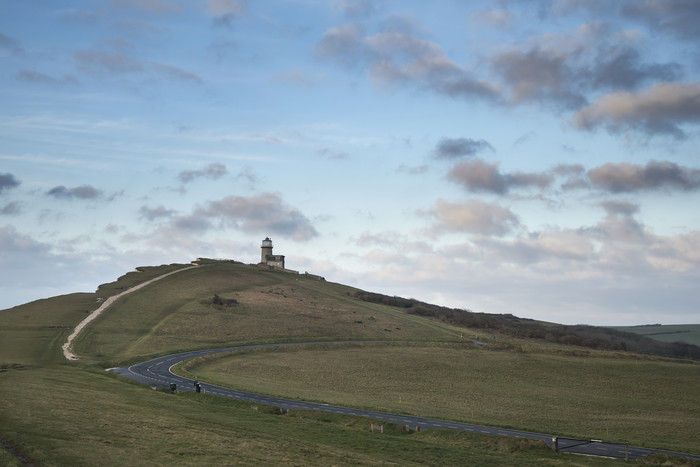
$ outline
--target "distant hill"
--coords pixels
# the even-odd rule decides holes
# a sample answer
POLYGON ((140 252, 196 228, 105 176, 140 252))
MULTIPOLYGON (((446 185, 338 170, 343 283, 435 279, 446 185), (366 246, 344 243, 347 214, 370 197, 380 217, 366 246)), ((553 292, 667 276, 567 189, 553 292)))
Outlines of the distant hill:
POLYGON ((678 342, 700 346, 700 324, 668 325, 652 324, 650 325, 645 325, 622 327, 614 327, 614 329, 621 331, 635 333, 658 341, 671 343, 678 342))

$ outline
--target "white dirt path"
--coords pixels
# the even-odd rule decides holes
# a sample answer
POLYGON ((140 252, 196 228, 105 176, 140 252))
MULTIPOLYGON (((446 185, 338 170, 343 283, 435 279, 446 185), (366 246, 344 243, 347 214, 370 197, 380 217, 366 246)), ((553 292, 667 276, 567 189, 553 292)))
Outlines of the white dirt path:
POLYGON ((71 347, 73 341, 82 330, 88 324, 96 318, 118 299, 125 295, 136 291, 154 282, 176 273, 199 267, 199 265, 195 265, 164 274, 137 285, 119 294, 110 297, 105 300, 101 306, 92 312, 82 321, 78 324, 74 330, 69 336, 67 340, 62 347, 65 358, 71 361, 78 360, 79 356, 73 353, 71 347))

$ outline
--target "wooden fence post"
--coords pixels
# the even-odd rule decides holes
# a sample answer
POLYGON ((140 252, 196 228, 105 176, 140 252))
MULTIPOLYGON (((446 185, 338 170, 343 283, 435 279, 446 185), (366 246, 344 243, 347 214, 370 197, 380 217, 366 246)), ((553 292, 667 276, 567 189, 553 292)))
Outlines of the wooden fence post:
POLYGON ((384 426, 382 425, 377 425, 371 424, 370 426, 370 430, 371 432, 378 431, 381 433, 384 433, 384 426))

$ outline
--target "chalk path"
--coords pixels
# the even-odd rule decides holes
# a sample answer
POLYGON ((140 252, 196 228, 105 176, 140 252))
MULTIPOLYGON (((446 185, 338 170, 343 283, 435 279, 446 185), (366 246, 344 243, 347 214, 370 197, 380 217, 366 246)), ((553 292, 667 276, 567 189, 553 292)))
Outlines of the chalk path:
POLYGON ((74 353, 71 348, 73 341, 82 330, 88 324, 96 318, 108 308, 117 300, 125 295, 136 291, 154 282, 176 273, 199 267, 199 265, 195 265, 167 273, 137 285, 119 294, 110 297, 105 300, 101 306, 92 312, 82 321, 78 324, 74 330, 69 336, 66 342, 62 346, 63 353, 66 359, 73 361, 78 360, 79 356, 74 353))

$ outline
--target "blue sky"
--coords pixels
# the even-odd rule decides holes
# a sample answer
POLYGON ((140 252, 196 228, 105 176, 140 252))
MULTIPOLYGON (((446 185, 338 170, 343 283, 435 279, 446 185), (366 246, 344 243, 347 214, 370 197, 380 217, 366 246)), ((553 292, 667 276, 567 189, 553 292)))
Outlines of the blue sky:
POLYGON ((122 0, 96 1, 0 0, 0 309, 63 293, 91 290, 139 266, 189 261, 199 257, 231 258, 251 264, 259 261, 261 240, 269 235, 291 269, 323 275, 330 281, 480 312, 503 313, 570 324, 700 323, 700 144, 700 3, 683 0, 607 1, 368 1, 122 0))

